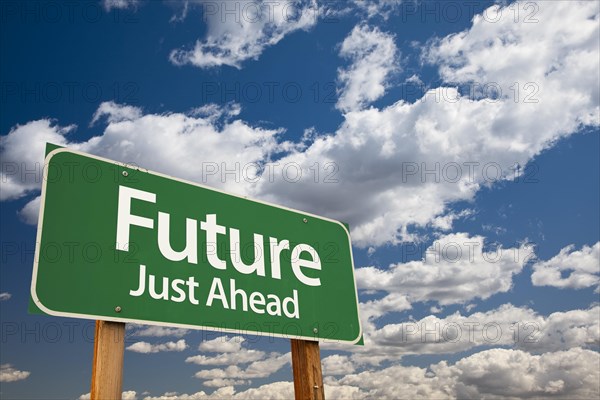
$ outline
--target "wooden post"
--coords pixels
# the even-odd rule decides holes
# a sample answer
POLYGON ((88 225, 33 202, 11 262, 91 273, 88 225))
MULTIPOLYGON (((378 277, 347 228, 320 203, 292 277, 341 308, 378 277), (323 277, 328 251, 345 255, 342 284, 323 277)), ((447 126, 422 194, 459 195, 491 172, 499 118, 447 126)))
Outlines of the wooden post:
POLYGON ((311 341, 291 339, 291 349, 295 397, 296 400, 325 400, 322 376, 319 343, 315 341, 311 341))
POLYGON ((92 370, 91 391, 91 400, 120 400, 122 396, 122 377, 124 350, 125 323, 104 321, 96 321, 93 364, 92 370))

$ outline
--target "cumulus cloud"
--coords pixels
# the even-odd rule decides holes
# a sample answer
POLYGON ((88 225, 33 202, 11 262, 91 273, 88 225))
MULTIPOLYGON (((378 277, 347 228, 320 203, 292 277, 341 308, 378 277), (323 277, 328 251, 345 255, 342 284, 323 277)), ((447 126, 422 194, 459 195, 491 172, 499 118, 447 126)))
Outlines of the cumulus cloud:
MULTIPOLYGON (((444 361, 424 367, 393 365, 385 368, 349 374, 339 378, 329 376, 325 378, 325 398, 372 399, 397 399, 400 392, 403 398, 427 399, 478 398, 500 399, 559 398, 563 399, 580 398, 597 398, 600 394, 598 383, 600 379, 600 370, 596 367, 600 361, 599 352, 578 348, 535 355, 520 350, 506 349, 489 349, 460 359, 452 365, 444 361)), ((194 400, 223 398, 240 399, 264 398, 269 399, 293 398, 293 384, 289 382, 275 382, 238 392, 231 386, 223 387, 209 394, 203 391, 191 394, 166 393, 155 397, 147 396, 145 400, 194 400)))
MULTIPOLYGON (((278 141, 277 136, 282 130, 269 130, 251 126, 240 120, 230 121, 226 118, 232 115, 231 105, 207 108, 199 115, 196 109, 189 113, 145 114, 139 108, 108 102, 100 105, 92 120, 105 119, 107 124, 103 133, 84 142, 70 141, 67 136, 75 126, 62 127, 47 119, 34 121, 14 127, 7 135, 0 137, 0 155, 3 161, 1 181, 2 188, 0 200, 13 200, 39 190, 42 182, 45 143, 48 142, 102 156, 128 164, 135 165, 235 192, 245 194, 256 177, 256 173, 268 160, 272 153, 287 147, 290 143, 278 141), (236 177, 222 175, 226 169, 238 171, 236 177), (148 140, 148 132, 152 132, 152 140, 148 140)), ((36 223, 40 199, 35 197, 19 214, 27 222, 36 223)))
POLYGON ((166 393, 160 396, 154 397, 148 396, 143 400, 199 400, 230 399, 234 400, 259 399, 271 399, 294 398, 293 385, 291 382, 275 382, 263 385, 257 388, 252 388, 242 392, 236 392, 233 386, 223 387, 209 394, 203 391, 190 394, 166 393))
POLYGON ((227 336, 223 336, 214 339, 202 342, 199 346, 198 350, 204 352, 227 353, 234 353, 240 351, 242 348, 242 344, 245 340, 245 338, 241 336, 235 336, 231 337, 227 336))
POLYGON ((368 338, 371 333, 376 330, 376 320, 381 317, 391 312, 400 312, 411 309, 412 306, 405 295, 396 293, 390 293, 382 298, 365 302, 359 304, 361 323, 364 336, 368 338))
POLYGON ((431 365, 427 368, 396 366, 374 371, 366 371, 356 374, 348 375, 340 379, 329 378, 327 382, 331 385, 339 384, 360 387, 362 398, 373 399, 396 399, 399 392, 405 398, 487 398, 494 399, 517 398, 595 398, 599 396, 598 382, 600 378, 600 370, 596 367, 600 359, 599 354, 594 351, 575 348, 565 351, 534 355, 519 350, 501 349, 493 349, 480 352, 464 358, 452 365, 444 361, 431 365))
POLYGON ((7 135, 0 136, 0 155, 2 159, 2 170, 0 174, 1 182, 0 201, 13 200, 21 197, 32 191, 38 190, 41 186, 44 152, 46 142, 62 145, 66 145, 68 140, 66 136, 75 129, 74 125, 59 128, 52 120, 44 119, 30 122, 23 125, 17 125, 11 129, 7 135))
POLYGON ((370 334, 369 339, 374 348, 383 347, 380 352, 388 352, 390 357, 408 354, 452 354, 480 347, 512 346, 533 353, 540 353, 568 349, 576 347, 587 347, 594 348, 600 345, 600 307, 596 306, 586 310, 573 310, 553 313, 545 317, 528 308, 505 304, 496 309, 464 316, 457 312, 442 318, 431 315, 417 321, 404 322, 399 324, 388 324, 370 334), (392 346, 399 351, 391 350, 392 346))
POLYGON ((579 250, 575 250, 575 246, 571 245, 564 248, 555 256, 549 260, 537 262, 533 265, 533 272, 531 278, 533 285, 538 286, 551 286, 561 288, 566 288, 577 289, 595 286, 598 286, 600 282, 600 241, 592 246, 584 246, 579 250))
POLYGON ((185 341, 186 340, 182 339, 176 342, 169 342, 156 344, 152 344, 147 342, 137 342, 127 347, 126 349, 134 352, 146 354, 150 353, 167 352, 180 352, 185 350, 188 346, 185 341))
POLYGON ((137 395, 136 391, 126 391, 122 392, 122 400, 137 400, 137 395))
POLYGON ((208 380, 203 382, 203 386, 204 385, 208 387, 219 387, 236 386, 249 384, 251 381, 242 380, 228 379, 211 379, 213 380, 208 380))
POLYGON ((286 365, 291 364, 291 357, 290 353, 283 354, 277 353, 271 353, 267 358, 250 363, 247 367, 241 368, 237 365, 231 365, 226 368, 204 369, 197 372, 194 376, 197 378, 206 380, 225 379, 242 379, 265 378, 278 371, 286 365))
POLYGON ((90 125, 92 125, 99 121, 101 118, 105 117, 108 123, 114 123, 139 119, 141 117, 142 113, 140 108, 133 106, 121 105, 114 102, 102 102, 94 114, 90 125))
POLYGON ((228 367, 224 368, 204 369, 196 373, 195 377, 204 380, 204 384, 211 387, 235 386, 250 383, 249 379, 260 378, 266 378, 291 362, 290 354, 268 353, 259 350, 249 349, 241 346, 245 339, 240 336, 224 336, 202 342, 199 347, 200 351, 219 354, 211 355, 198 355, 187 357, 185 362, 203 366, 223 365, 228 367), (249 365, 240 367, 245 364, 249 365))
POLYGON ((341 44, 340 55, 350 60, 351 64, 346 68, 339 69, 338 78, 342 85, 336 107, 344 112, 360 109, 384 95, 387 81, 392 73, 399 70, 397 57, 398 51, 394 41, 394 36, 366 25, 359 25, 354 28, 341 44))
POLYGON ((127 324, 126 329, 130 331, 133 336, 144 337, 167 337, 171 336, 176 337, 182 337, 189 333, 191 330, 180 328, 176 328, 160 326, 149 326, 133 324, 127 324))
MULTIPOLYGON (((434 227, 447 231, 455 218, 446 218, 451 203, 472 199, 481 187, 515 176, 513 165, 523 165, 561 138, 578 131, 582 126, 598 126, 598 78, 596 72, 600 67, 598 44, 598 2, 543 2, 538 4, 544 24, 515 23, 509 9, 497 13, 501 18, 493 23, 479 15, 469 30, 431 42, 424 55, 426 61, 438 65, 446 84, 429 92, 413 103, 401 101, 380 109, 372 108, 346 112, 342 125, 334 133, 317 137, 309 146, 280 142, 277 136, 280 131, 254 127, 240 120, 229 120, 215 123, 213 118, 180 113, 148 114, 110 103, 100 106, 97 120, 106 119, 107 125, 103 134, 83 143, 69 142, 66 136, 74 127, 61 127, 50 120, 40 120, 17 126, 1 139, 0 154, 5 162, 15 166, 41 163, 45 140, 126 162, 132 162, 154 170, 348 222, 351 226, 354 245, 364 247, 417 240, 413 228, 434 227), (251 184, 245 179, 221 179, 220 173, 208 174, 214 167, 258 164, 258 171, 275 154, 285 154, 275 160, 281 165, 293 165, 302 172, 299 179, 290 180, 279 172, 270 179, 260 179, 251 184), (502 86, 533 81, 540 89, 535 95, 538 103, 516 102, 509 95, 491 99, 479 94, 462 93, 456 85, 472 81, 497 83, 502 86), (314 181, 315 163, 330 174, 314 181)), ((16 172, 2 170, 2 199, 15 199, 37 190, 41 180, 19 168, 16 172)))
POLYGON ((198 355, 186 358, 186 362, 201 365, 221 365, 244 364, 251 362, 262 360, 267 355, 263 351, 248 349, 241 349, 235 352, 223 353, 214 356, 198 355))
MULTIPOLYGON (((544 317, 528 307, 517 307, 511 304, 505 304, 493 310, 465 315, 458 312, 442 317, 430 315, 416 321, 411 316, 407 322, 376 324, 376 318, 371 317, 367 322, 362 314, 365 347, 355 347, 351 348, 331 342, 324 342, 322 348, 347 353, 353 368, 357 370, 369 365, 378 366, 387 361, 395 361, 406 355, 421 354, 454 354, 475 349, 489 348, 501 346, 519 349, 536 354, 552 351, 564 350, 575 347, 595 349, 600 345, 600 307, 594 306, 587 309, 556 312, 544 317)), ((361 314, 364 307, 361 304, 361 314)))
POLYGON ((466 397, 472 394, 476 397, 505 398, 509 396, 530 398, 536 397, 583 398, 596 398, 599 394, 598 383, 600 379, 600 371, 594 367, 599 361, 599 354, 594 351, 575 348, 570 350, 538 355, 533 355, 517 350, 494 349, 475 354, 457 362, 451 372, 460 374, 456 391, 457 397, 466 397))
POLYGON ((23 380, 29 377, 30 373, 29 371, 21 371, 13 368, 11 364, 0 364, 0 382, 13 382, 23 380))
POLYGON ((36 196, 30 201, 20 210, 18 211, 18 215, 21 220, 25 223, 31 225, 36 225, 38 221, 41 202, 41 196, 36 196))
POLYGON ((352 0, 356 8, 366 13, 367 18, 380 17, 387 19, 390 14, 397 10, 403 0, 352 0))
POLYGON ((316 0, 303 0, 295 2, 276 2, 243 0, 234 2, 230 5, 226 2, 199 2, 203 9, 208 28, 206 38, 197 41, 192 48, 173 50, 170 55, 170 61, 176 65, 183 65, 188 64, 203 68, 218 67, 224 65, 240 68, 243 62, 250 59, 257 60, 265 49, 278 43, 287 35, 297 30, 308 30, 316 23, 318 14, 318 6, 316 0))
MULTIPOLYGON (((509 10, 513 9, 525 15, 531 15, 530 3, 520 1, 511 6, 493 5, 483 13, 474 17, 472 26, 469 30, 435 40, 424 54, 426 60, 439 66, 440 73, 446 82, 464 83, 468 82, 493 83, 500 87, 500 96, 507 98, 513 95, 509 87, 517 82, 522 85, 528 82, 538 84, 541 98, 532 107, 518 107, 522 109, 532 108, 549 116, 560 106, 569 105, 567 109, 562 109, 564 116, 559 119, 565 125, 554 134, 560 134, 572 129, 579 123, 598 123, 599 92, 597 76, 592 73, 598 69, 597 56, 599 43, 598 4, 582 1, 574 3, 562 2, 539 4, 534 18, 520 18, 517 22, 509 10), (572 76, 573 67, 584 75, 572 76), (559 96, 553 101, 550 95, 555 93, 559 96), (583 107, 580 113, 576 107, 583 107)), ((521 118, 511 118, 516 124, 521 118)), ((513 102, 524 100, 512 98, 513 102)))
POLYGON ((349 374, 354 372, 354 367, 350 360, 348 356, 334 354, 330 356, 326 357, 321 360, 322 365, 323 375, 327 376, 330 375, 344 375, 349 374))
POLYGON ((538 4, 544 23, 515 23, 512 12, 506 8, 496 14, 501 18, 493 22, 478 15, 469 30, 431 42, 425 53, 425 60, 439 66, 440 73, 446 82, 413 103, 401 101, 381 109, 372 108, 348 112, 342 125, 334 134, 318 137, 306 150, 293 152, 279 161, 294 163, 302 168, 302 179, 292 183, 280 178, 272 183, 260 182, 264 195, 284 204, 350 222, 354 244, 365 246, 414 240, 408 228, 426 226, 447 213, 449 204, 462 200, 471 200, 480 188, 515 176, 514 165, 523 165, 561 138, 579 131, 581 126, 598 126, 598 78, 599 60, 598 3, 543 2, 538 4), (504 94, 497 98, 463 90, 462 86, 474 81, 481 84, 498 82, 504 94), (336 165, 336 182, 315 182, 310 170, 316 163, 336 165), (515 82, 523 86, 530 82, 528 102, 522 97, 517 101, 509 95, 515 82), (561 28, 547 29, 548 25, 561 28))
POLYGON ((5 301, 9 300, 12 296, 10 293, 6 292, 2 292, 1 294, 0 292, 0 301, 5 301))
POLYGON ((102 4, 105 10, 108 12, 113 9, 127 9, 129 8, 136 9, 139 4, 139 0, 102 0, 102 4))
MULTIPOLYGON (((138 399, 137 392, 135 391, 124 391, 123 390, 121 399, 124 400, 136 400, 138 399)), ((89 400, 91 399, 91 395, 89 392, 78 397, 78 400, 89 400)))
POLYGON ((423 260, 393 264, 386 270, 373 267, 366 267, 355 270, 358 289, 379 290, 406 296, 410 302, 435 300, 442 305, 463 303, 476 298, 486 299, 494 294, 511 290, 513 276, 521 272, 528 259, 533 256, 533 247, 524 243, 520 247, 506 248, 500 246, 492 250, 486 250, 484 238, 480 236, 471 237, 465 233, 454 233, 441 236, 425 251, 423 260))
MULTIPOLYGON (((144 398, 144 400, 207 400, 220 399, 243 400, 266 399, 274 400, 294 398, 294 388, 292 382, 272 382, 255 388, 251 388, 237 393, 233 386, 223 387, 209 394, 203 391, 190 394, 168 393, 155 397, 149 396, 144 398)), ((364 398, 358 387, 348 386, 338 384, 334 386, 325 385, 325 397, 329 399, 360 399, 364 398)))

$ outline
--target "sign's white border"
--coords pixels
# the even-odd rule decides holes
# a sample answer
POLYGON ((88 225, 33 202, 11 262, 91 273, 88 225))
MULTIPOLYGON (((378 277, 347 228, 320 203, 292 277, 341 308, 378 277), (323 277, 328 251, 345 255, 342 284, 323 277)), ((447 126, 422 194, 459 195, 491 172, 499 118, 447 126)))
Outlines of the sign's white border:
MULTIPOLYGON (((262 336, 279 337, 287 339, 297 339, 314 341, 319 339, 313 336, 301 336, 280 334, 272 332, 268 333, 251 331, 239 331, 231 329, 206 326, 171 323, 97 315, 72 313, 52 310, 43 305, 37 296, 36 289, 39 256, 41 241, 43 218, 45 207, 45 199, 48 168, 44 168, 44 172, 41 195, 41 200, 38 221, 31 289, 31 296, 36 305, 45 313, 55 316, 132 323, 144 324, 200 330, 206 330, 237 334, 244 333, 262 336)), ((362 326, 359 313, 358 295, 354 273, 354 264, 350 236, 348 230, 341 222, 309 213, 262 201, 230 193, 200 184, 144 169, 143 172, 158 176, 227 195, 285 210, 314 218, 339 224, 347 234, 355 293, 357 316, 359 331, 357 338, 351 341, 338 339, 320 339, 329 342, 341 342, 355 344, 362 339, 362 326)), ((117 165, 122 168, 133 169, 116 161, 66 148, 59 148, 49 152, 45 159, 45 166, 49 165, 50 160, 57 154, 67 152, 117 165)))

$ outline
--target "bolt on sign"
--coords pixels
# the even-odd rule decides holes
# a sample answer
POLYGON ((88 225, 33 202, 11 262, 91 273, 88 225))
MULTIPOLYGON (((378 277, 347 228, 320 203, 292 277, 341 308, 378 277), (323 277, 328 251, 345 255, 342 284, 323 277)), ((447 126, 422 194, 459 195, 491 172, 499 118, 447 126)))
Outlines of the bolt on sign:
POLYGON ((215 330, 309 340, 330 340, 357 344, 362 338, 349 230, 340 222, 279 206, 237 196, 189 182, 64 148, 54 148, 46 157, 31 294, 33 304, 43 313, 59 316, 215 330))

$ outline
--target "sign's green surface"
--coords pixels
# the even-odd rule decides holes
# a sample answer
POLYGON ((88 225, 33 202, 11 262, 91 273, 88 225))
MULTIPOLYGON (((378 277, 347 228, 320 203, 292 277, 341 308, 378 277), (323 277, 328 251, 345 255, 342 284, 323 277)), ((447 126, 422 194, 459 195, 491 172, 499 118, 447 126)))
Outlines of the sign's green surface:
POLYGON ((328 339, 343 342, 358 343, 362 334, 360 324, 349 233, 342 223, 310 214, 236 196, 159 174, 128 167, 113 161, 59 147, 47 155, 31 293, 34 304, 49 315, 165 325, 316 340, 328 339))

